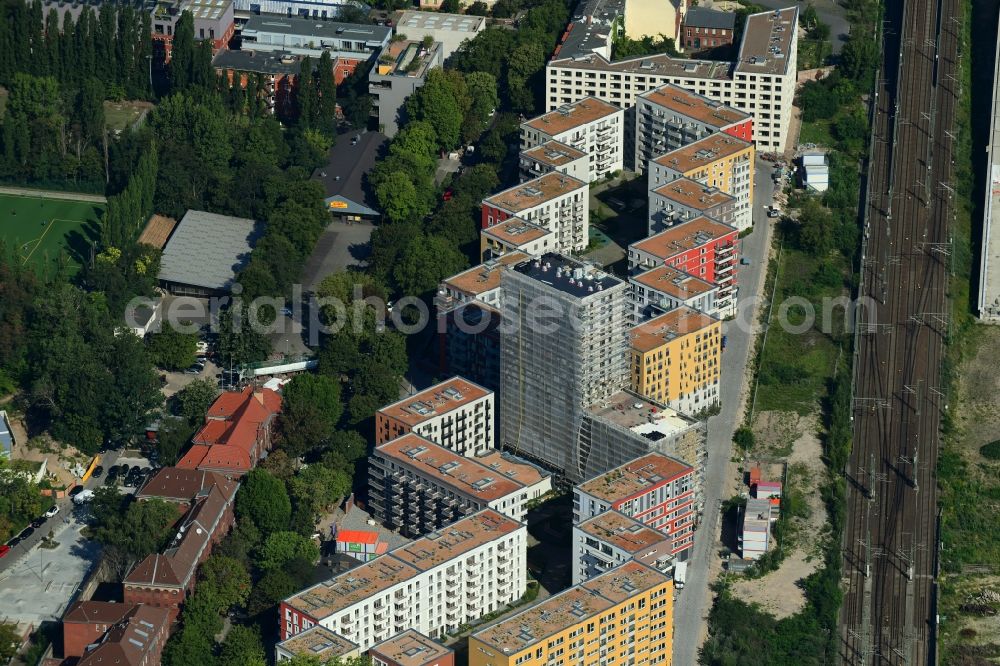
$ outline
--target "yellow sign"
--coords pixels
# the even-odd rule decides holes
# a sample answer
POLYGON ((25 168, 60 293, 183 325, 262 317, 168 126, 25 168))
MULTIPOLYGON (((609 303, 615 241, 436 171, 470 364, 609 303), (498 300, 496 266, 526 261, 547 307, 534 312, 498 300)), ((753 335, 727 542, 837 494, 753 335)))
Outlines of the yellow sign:
POLYGON ((340 201, 331 201, 329 204, 329 208, 341 209, 345 209, 349 207, 348 203, 340 201))

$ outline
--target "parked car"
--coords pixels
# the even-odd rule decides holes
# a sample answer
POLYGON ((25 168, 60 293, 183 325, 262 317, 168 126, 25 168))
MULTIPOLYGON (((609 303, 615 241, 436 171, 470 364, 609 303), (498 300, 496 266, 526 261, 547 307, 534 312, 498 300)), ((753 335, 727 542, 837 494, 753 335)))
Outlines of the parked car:
POLYGON ((135 475, 140 475, 142 472, 142 468, 138 465, 133 465, 129 471, 130 474, 135 475))
POLYGON ((35 528, 31 526, 27 526, 20 534, 19 537, 22 542, 32 536, 35 530, 35 528))
POLYGON ((10 552, 11 548, 11 546, 7 545, 0 545, 0 558, 4 557, 5 556, 10 552))
POLYGON ((60 509, 58 505, 54 505, 44 513, 45 518, 51 518, 59 513, 60 509))
POLYGON ((9 540, 6 545, 10 548, 14 548, 20 543, 22 539, 21 539, 20 535, 16 535, 9 540))
POLYGON ((44 525, 47 519, 44 517, 39 517, 32 521, 30 524, 32 528, 37 529, 44 525))
POLYGON ((751 263, 750 259, 746 258, 747 257, 742 257, 740 260, 740 264, 743 265, 750 265, 751 263))
POLYGON ((102 477, 105 471, 103 467, 99 465, 92 471, 92 478, 98 479, 102 477))
POLYGON ((202 373, 205 369, 205 365, 196 363, 183 371, 184 374, 193 375, 198 375, 202 373))
POLYGON ((84 490, 84 486, 78 485, 69 491, 68 496, 72 498, 80 494, 84 490))

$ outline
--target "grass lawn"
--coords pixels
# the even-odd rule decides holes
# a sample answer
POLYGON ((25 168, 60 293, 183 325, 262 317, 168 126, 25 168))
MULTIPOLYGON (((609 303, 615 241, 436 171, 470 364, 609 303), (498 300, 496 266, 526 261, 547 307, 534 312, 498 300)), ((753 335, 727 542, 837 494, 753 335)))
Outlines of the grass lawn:
POLYGON ((816 121, 807 123, 803 122, 801 126, 799 141, 802 144, 811 143, 820 146, 830 147, 834 145, 834 140, 831 134, 831 120, 818 120, 816 121))
POLYGON ((0 240, 25 263, 44 271, 53 267, 64 250, 70 260, 70 272, 75 272, 89 256, 91 244, 97 238, 99 219, 104 207, 94 203, 47 199, 13 195, 0 195, 0 240))
POLYGON ((140 101, 124 101, 120 102, 104 101, 104 108, 106 125, 109 129, 114 130, 123 131, 129 127, 139 119, 144 113, 153 108, 154 105, 148 102, 140 101))
MULTIPOLYGON (((760 355, 759 381, 755 408, 756 412, 776 410, 793 411, 805 416, 816 409, 817 400, 826 395, 828 381, 833 375, 840 347, 830 335, 824 332, 822 301, 823 297, 835 297, 843 293, 840 287, 818 288, 813 278, 817 264, 816 259, 787 245, 782 249, 777 276, 777 287, 765 344, 760 355), (816 316, 814 325, 804 332, 788 331, 780 323, 780 304, 792 297, 804 298, 813 304, 816 316)), ((830 329, 837 335, 844 330, 844 308, 835 308, 829 313, 830 329)), ((797 306, 789 308, 786 316, 789 324, 796 326, 803 322, 803 311, 797 306)), ((846 271, 846 264, 839 255, 837 260, 846 271)))

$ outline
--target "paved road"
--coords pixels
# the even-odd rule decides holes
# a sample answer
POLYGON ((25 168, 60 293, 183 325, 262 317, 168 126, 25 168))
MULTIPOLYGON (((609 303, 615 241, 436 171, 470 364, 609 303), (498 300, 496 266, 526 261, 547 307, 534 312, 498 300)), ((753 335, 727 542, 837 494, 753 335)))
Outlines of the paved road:
MULTIPOLYGON (((821 21, 830 27, 830 41, 832 45, 832 53, 837 56, 841 51, 846 40, 850 33, 851 26, 844 8, 835 0, 811 0, 811 4, 814 6, 821 21)), ((757 4, 769 9, 785 8, 797 4, 790 0, 755 0, 757 4)), ((806 4, 799 4, 800 12, 805 8, 806 4)))
POLYGON ((0 186, 0 194, 20 196, 27 196, 45 199, 78 201, 82 201, 96 203, 107 203, 107 198, 102 195, 87 194, 83 193, 42 190, 19 187, 0 186))
POLYGON ((728 342, 722 360, 721 412, 708 421, 708 456, 704 489, 705 511, 702 523, 696 533, 694 546, 689 563, 685 588, 678 593, 675 610, 673 663, 679 666, 691 666, 697 663, 698 650, 707 633, 706 617, 710 607, 708 572, 711 558, 717 557, 719 542, 719 507, 731 456, 733 432, 743 418, 744 408, 740 399, 752 341, 751 328, 747 323, 756 323, 754 312, 757 301, 752 297, 760 291, 766 271, 765 260, 771 237, 771 229, 764 207, 771 200, 773 185, 770 179, 772 168, 769 163, 758 160, 755 173, 755 190, 754 231, 743 240, 740 255, 750 259, 752 265, 739 267, 738 279, 740 286, 737 318, 722 325, 728 342))
POLYGON ((305 264, 302 277, 302 292, 307 293, 314 291, 321 281, 330 274, 343 270, 350 266, 363 266, 370 252, 370 239, 375 226, 367 222, 356 222, 350 223, 334 221, 327 226, 305 264))
MULTIPOLYGON (((4 577, 6 571, 12 568, 23 557, 35 551, 38 543, 52 530, 58 531, 63 528, 71 518, 74 506, 69 498, 56 501, 61 511, 57 515, 49 519, 28 538, 16 546, 5 556, 0 561, 0 578, 4 577)), ((106 470, 112 466, 118 464, 122 451, 118 450, 102 453, 100 465, 106 470)), ((86 488, 96 489, 102 485, 104 480, 103 476, 99 479, 90 479, 84 484, 86 488)), ((130 460, 129 464, 148 465, 148 461, 135 462, 130 460)), ((2 618, 2 611, 0 611, 0 618, 2 618)), ((123 458, 121 462, 127 462, 123 458)), ((0 598, 4 597, 0 592, 0 598)))

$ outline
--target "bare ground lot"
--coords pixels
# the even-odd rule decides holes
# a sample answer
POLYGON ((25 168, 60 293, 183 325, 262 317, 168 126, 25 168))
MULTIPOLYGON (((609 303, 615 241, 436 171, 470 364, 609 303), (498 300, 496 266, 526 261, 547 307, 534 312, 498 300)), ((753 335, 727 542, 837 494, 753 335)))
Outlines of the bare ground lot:
POLYGON ((757 579, 736 581, 733 585, 734 594, 750 603, 756 603, 779 619, 790 616, 801 610, 806 602, 800 582, 818 569, 822 561, 820 550, 826 517, 819 486, 825 472, 821 459, 822 447, 818 436, 819 424, 817 414, 803 417, 794 412, 760 412, 753 421, 758 451, 772 463, 761 466, 765 476, 772 480, 781 480, 775 477, 783 462, 788 464, 784 491, 794 490, 802 493, 808 508, 807 516, 793 521, 790 539, 791 550, 777 570, 757 579))

